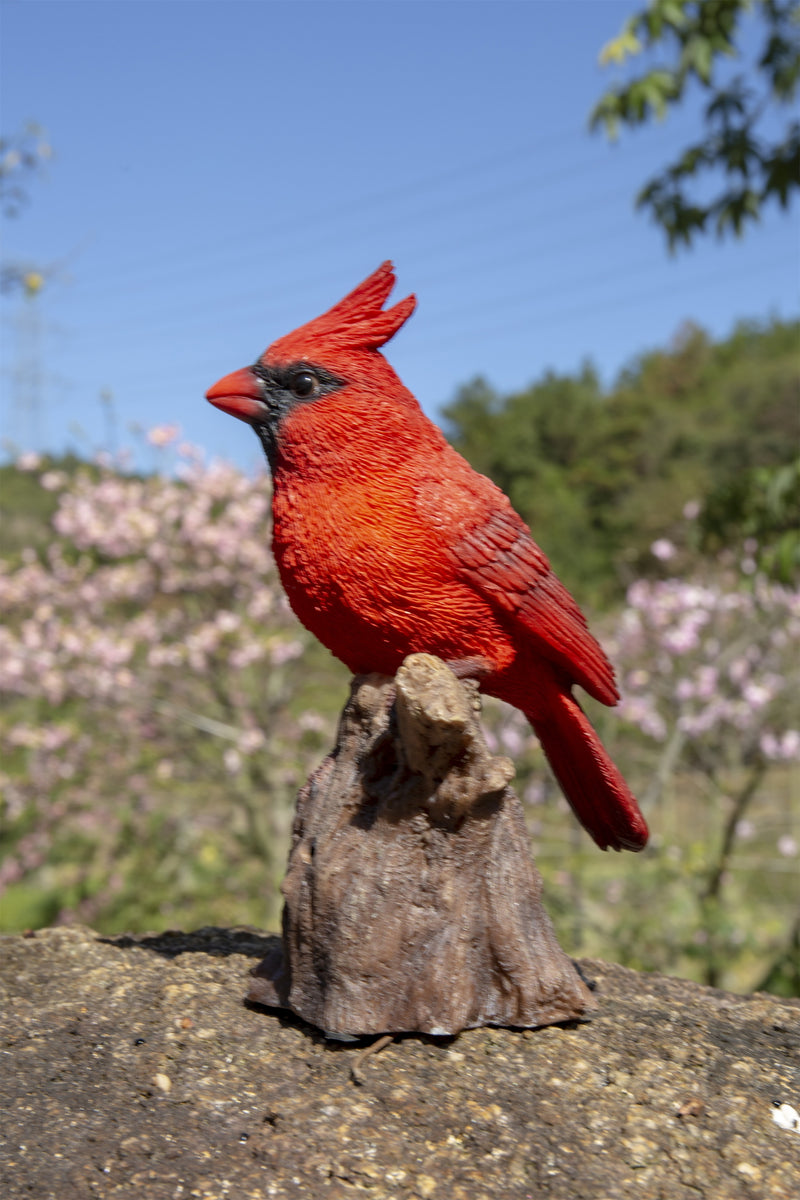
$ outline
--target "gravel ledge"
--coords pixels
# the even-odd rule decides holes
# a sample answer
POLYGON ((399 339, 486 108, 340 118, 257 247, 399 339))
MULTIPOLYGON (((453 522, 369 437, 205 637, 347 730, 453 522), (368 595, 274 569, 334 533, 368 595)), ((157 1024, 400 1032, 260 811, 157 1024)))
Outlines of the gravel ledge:
POLYGON ((59 928, 0 939, 0 1029, 2 1033, 0 1191, 5 1200, 96 1197, 261 1199, 266 1198, 493 1200, 554 1196, 564 1200, 792 1198, 799 1194, 800 1134, 775 1123, 776 1104, 800 1105, 800 1006, 765 995, 741 997, 588 959, 580 967, 596 984, 597 1013, 589 1021, 531 1031, 480 1028, 451 1039, 406 1036, 363 1063, 359 1085, 350 1072, 362 1045, 332 1044, 297 1018, 244 1004, 249 970, 276 941, 246 928, 105 938, 85 928, 59 928))

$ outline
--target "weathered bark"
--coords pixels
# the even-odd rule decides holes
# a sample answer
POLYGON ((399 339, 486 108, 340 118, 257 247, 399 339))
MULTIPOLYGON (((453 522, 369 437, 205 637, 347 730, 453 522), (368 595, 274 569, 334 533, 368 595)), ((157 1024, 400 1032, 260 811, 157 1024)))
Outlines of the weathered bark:
POLYGON ((248 1000, 290 1009, 332 1037, 406 1031, 447 1034, 482 1025, 533 1027, 579 1018, 594 1008, 590 993, 558 943, 541 901, 541 880, 532 862, 520 802, 508 785, 514 774, 510 759, 490 757, 479 723, 477 694, 434 656, 416 654, 407 658, 394 681, 375 675, 355 678, 340 724, 336 747, 300 791, 286 879, 282 945, 256 969, 248 1000))

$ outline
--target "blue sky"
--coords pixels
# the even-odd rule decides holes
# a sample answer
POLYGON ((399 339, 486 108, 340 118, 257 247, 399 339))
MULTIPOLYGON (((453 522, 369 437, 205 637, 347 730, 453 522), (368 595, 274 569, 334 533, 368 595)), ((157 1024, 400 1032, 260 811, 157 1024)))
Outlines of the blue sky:
POLYGON ((694 319, 720 337, 739 319, 797 315, 797 217, 772 208, 743 241, 708 241, 670 258, 660 232, 632 207, 637 187, 699 133, 699 105, 692 99, 675 117, 612 145, 587 131, 587 114, 612 75, 598 66, 599 50, 643 0, 583 0, 323 3, 7 0, 2 4, 2 129, 7 135, 31 118, 45 126, 56 154, 21 217, 3 221, 4 257, 52 265, 52 278, 34 306, 18 297, 0 299, 3 432, 26 449, 94 448, 133 441, 127 427, 178 422, 186 439, 248 467, 260 460, 257 443, 245 427, 208 406, 202 394, 219 376, 252 361, 270 341, 331 305, 388 256, 398 268, 397 297, 416 291, 417 314, 388 348, 389 359, 432 417, 461 384, 480 372, 502 391, 522 387, 548 368, 572 372, 589 356, 608 382, 636 353, 668 342, 684 319, 694 319), (99 395, 112 393, 118 428, 109 433, 99 395), (24 396, 39 397, 36 411, 21 411, 24 396))

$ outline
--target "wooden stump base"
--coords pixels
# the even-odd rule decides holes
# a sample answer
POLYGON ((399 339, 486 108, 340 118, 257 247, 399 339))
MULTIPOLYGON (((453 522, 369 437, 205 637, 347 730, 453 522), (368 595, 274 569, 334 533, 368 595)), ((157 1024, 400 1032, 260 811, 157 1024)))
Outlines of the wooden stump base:
POLYGON ((257 966, 247 999, 267 1006, 288 1008, 333 1038, 412 1031, 445 1036, 482 1025, 534 1027, 583 1017, 595 1007, 591 994, 559 945, 541 902, 541 880, 531 858, 521 804, 509 785, 515 771, 509 759, 490 757, 479 722, 480 705, 474 686, 462 684, 439 659, 419 653, 406 658, 394 681, 378 675, 356 677, 340 722, 336 747, 299 792, 284 894, 282 951, 257 966))

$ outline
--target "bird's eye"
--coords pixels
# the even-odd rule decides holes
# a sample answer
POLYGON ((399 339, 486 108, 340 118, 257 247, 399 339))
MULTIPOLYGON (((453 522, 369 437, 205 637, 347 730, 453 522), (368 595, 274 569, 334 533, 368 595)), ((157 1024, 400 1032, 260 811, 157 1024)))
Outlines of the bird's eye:
POLYGON ((293 394, 297 397, 303 399, 313 395, 317 392, 319 385, 317 377, 312 373, 308 371, 300 371, 293 375, 290 382, 290 387, 293 394))

